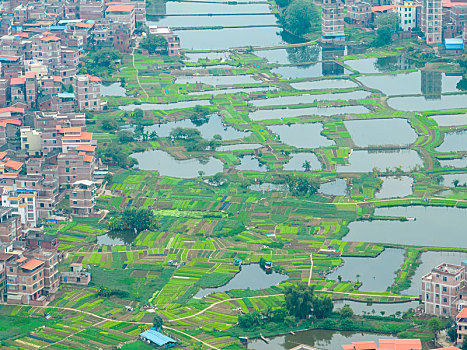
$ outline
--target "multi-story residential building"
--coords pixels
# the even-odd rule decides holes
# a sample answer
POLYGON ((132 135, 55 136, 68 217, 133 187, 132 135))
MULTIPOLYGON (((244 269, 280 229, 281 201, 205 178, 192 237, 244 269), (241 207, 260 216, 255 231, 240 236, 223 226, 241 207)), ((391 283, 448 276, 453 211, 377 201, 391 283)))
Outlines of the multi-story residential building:
POLYGON ((25 250, 22 254, 26 257, 39 260, 44 262, 43 273, 43 284, 42 295, 46 297, 48 301, 52 300, 57 292, 60 282, 60 275, 58 270, 59 256, 58 252, 56 248, 52 249, 39 248, 34 250, 25 250))
POLYGON ((85 128, 77 127, 72 127, 64 128, 58 125, 56 129, 58 134, 61 139, 62 152, 67 153, 74 150, 79 146, 87 145, 88 146, 92 146, 96 145, 96 141, 93 138, 93 134, 89 132, 82 130, 85 128))
POLYGON ((76 75, 73 80, 73 90, 79 110, 91 110, 98 111, 102 109, 100 88, 101 86, 101 80, 97 77, 92 76, 88 75, 76 75))
POLYGON ((27 232, 25 239, 25 245, 27 249, 34 250, 40 248, 50 250, 57 249, 59 244, 58 237, 57 235, 44 234, 43 230, 30 229, 27 232))
POLYGON ((1 77, 9 79, 16 78, 23 74, 24 70, 24 66, 23 66, 21 57, 17 56, 0 56, 1 72, 1 77))
POLYGON ((467 307, 467 298, 464 297, 467 295, 465 280, 466 282, 466 262, 461 265, 455 265, 443 263, 436 267, 429 273, 422 277, 422 292, 421 299, 424 304, 425 313, 434 315, 454 318, 462 308, 467 307))
POLYGON ((36 201, 37 195, 37 191, 33 191, 24 189, 15 189, 11 187, 5 186, 3 190, 1 202, 2 207, 9 208, 13 208, 12 215, 19 215, 21 220, 21 224, 25 227, 36 227, 38 218, 37 211, 37 206, 36 201))
POLYGON ((345 40, 344 27, 344 2, 340 0, 323 0, 322 9, 322 19, 321 23, 322 31, 322 41, 327 42, 336 42, 345 40))
POLYGON ((104 17, 104 1, 84 0, 80 1, 79 2, 79 17, 80 19, 91 20, 96 20, 104 17))
POLYGON ((457 343, 461 345, 467 340, 467 307, 465 307, 458 313, 456 317, 457 337, 457 343))
POLYGON ((147 4, 146 1, 142 0, 121 0, 118 2, 125 4, 133 5, 135 8, 135 18, 136 24, 145 24, 146 22, 146 8, 147 4))
POLYGON ((32 45, 32 59, 36 60, 49 67, 54 67, 60 65, 61 61, 61 40, 58 36, 52 35, 36 35, 31 37, 32 45))
POLYGON ((70 271, 61 272, 61 283, 64 283, 80 285, 88 285, 91 280, 91 273, 87 271, 83 270, 82 263, 75 262, 70 264, 70 271))
POLYGON ((421 31, 424 33, 427 44, 437 44, 442 42, 442 0, 422 0, 421 21, 421 31))
POLYGON ((130 35, 132 36, 136 27, 135 6, 131 5, 123 4, 111 4, 105 9, 105 18, 106 18, 114 22, 119 22, 124 24, 128 27, 130 31, 130 35))
POLYGON ((419 5, 413 0, 401 0, 397 2, 396 1, 396 5, 395 9, 399 16, 400 20, 400 27, 405 31, 409 31, 417 26, 417 8, 419 5))
POLYGON ((24 151, 30 156, 37 156, 41 154, 42 150, 42 132, 38 130, 33 129, 30 127, 23 127, 20 129, 21 149, 24 151))
POLYGON ((454 32, 456 36, 462 34, 464 30, 464 28, 467 23, 467 3, 453 3, 453 5, 450 9, 450 20, 454 27, 454 32))
POLYGON ((89 217, 95 212, 95 204, 96 190, 94 182, 87 180, 82 180, 74 183, 72 185, 71 191, 69 196, 70 206, 72 210, 72 214, 76 216, 80 216, 89 217))
POLYGON ((395 350, 399 349, 412 350, 422 350, 422 345, 420 339, 379 339, 378 344, 374 341, 370 341, 354 342, 351 344, 342 345, 342 349, 345 350, 387 350, 391 349, 395 350))
POLYGON ((22 236, 21 220, 19 216, 13 213, 13 208, 0 207, 0 242, 10 242, 18 240, 21 240, 22 236))
POLYGON ((170 28, 166 27, 150 26, 149 29, 149 33, 155 35, 161 36, 165 38, 167 41, 167 51, 169 56, 176 56, 180 55, 180 38, 176 35, 173 32, 170 28))
POLYGON ((352 3, 348 4, 347 9, 347 16, 352 24, 356 24, 362 26, 366 26, 372 19, 371 3, 364 1, 357 1, 352 3))
POLYGON ((73 183, 84 180, 91 181, 93 176, 93 172, 95 168, 95 159, 93 156, 80 154, 82 152, 71 151, 67 153, 62 153, 57 156, 58 169, 59 173, 59 183, 61 187, 66 189, 70 189, 73 183))

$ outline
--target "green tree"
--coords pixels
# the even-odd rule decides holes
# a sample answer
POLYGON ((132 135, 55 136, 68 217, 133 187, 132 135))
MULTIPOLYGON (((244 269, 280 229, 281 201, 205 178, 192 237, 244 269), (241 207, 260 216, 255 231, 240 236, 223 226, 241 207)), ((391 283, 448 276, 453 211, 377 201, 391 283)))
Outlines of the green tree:
POLYGON ((400 25, 400 18, 398 13, 396 12, 389 12, 391 13, 382 14, 377 17, 374 22, 374 24, 378 27, 387 27, 391 30, 393 31, 397 31, 399 29, 400 25))
POLYGON ((102 123, 102 128, 107 131, 114 131, 118 129, 118 125, 116 121, 113 119, 104 119, 102 123))
POLYGON ((462 350, 467 350, 467 338, 465 338, 462 345, 462 350))
POLYGON ((127 230, 134 231, 138 233, 145 230, 149 230, 155 228, 155 219, 154 214, 151 209, 139 208, 130 208, 122 211, 119 216, 109 221, 109 229, 112 231, 123 231, 127 230))
POLYGON ((311 169, 311 165, 310 161, 306 160, 302 165, 302 166, 306 172, 310 171, 311 169))
POLYGON ((163 320, 161 316, 157 315, 155 315, 153 319, 153 327, 158 330, 160 330, 162 328, 163 324, 163 320))
POLYGON ((327 297, 319 298, 315 297, 313 300, 313 314, 316 318, 321 319, 327 318, 331 315, 334 305, 331 299, 332 298, 327 297))
POLYGON ((291 316, 294 316, 299 319, 304 319, 308 317, 312 312, 313 307, 314 291, 314 287, 303 284, 298 285, 290 286, 286 288, 284 292, 286 305, 286 308, 291 316))
POLYGON ((429 330, 434 334, 436 340, 437 334, 438 332, 444 328, 444 324, 439 318, 435 317, 434 317, 429 320, 427 325, 429 330))
POLYGON ((376 37, 372 44, 373 46, 378 47, 384 46, 390 44, 392 40, 391 38, 392 34, 391 30, 389 27, 385 26, 377 29, 376 33, 376 37))
POLYGON ((339 310, 339 314, 344 318, 349 318, 353 316, 354 314, 353 310, 352 309, 349 305, 345 305, 339 310))
POLYGON ((117 135, 118 138, 121 143, 126 143, 133 142, 135 138, 135 135, 133 131, 129 130, 122 130, 118 132, 117 135))
POLYGON ((151 54, 159 53, 162 54, 167 54, 168 46, 167 40, 163 37, 158 35, 148 34, 145 39, 141 42, 140 46, 141 48, 146 50, 151 54))
POLYGON ((310 30, 312 21, 318 21, 318 13, 315 5, 309 0, 293 0, 287 8, 284 15, 283 22, 286 29, 294 34, 298 35, 302 35, 306 33, 310 30))
POLYGON ((457 331, 456 327, 452 327, 447 331, 447 335, 449 339, 453 342, 455 342, 457 339, 457 331))
POLYGON ((103 77, 109 76, 117 70, 117 62, 122 59, 122 55, 118 50, 104 49, 91 52, 82 59, 83 63, 79 63, 80 74, 88 74, 103 77))

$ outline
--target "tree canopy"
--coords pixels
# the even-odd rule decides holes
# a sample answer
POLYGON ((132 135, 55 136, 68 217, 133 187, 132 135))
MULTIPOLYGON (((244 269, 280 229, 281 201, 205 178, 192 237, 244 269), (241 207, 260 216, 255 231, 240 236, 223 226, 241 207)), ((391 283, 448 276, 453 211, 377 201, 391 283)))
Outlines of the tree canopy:
POLYGON ((122 54, 118 50, 102 49, 94 52, 91 52, 82 59, 83 63, 80 63, 80 74, 88 74, 101 77, 111 76, 110 75, 117 70, 116 62, 122 58, 122 54))
POLYGON ((167 40, 163 37, 158 35, 148 34, 145 39, 141 42, 140 46, 141 48, 146 50, 151 54, 159 53, 163 54, 167 54, 167 44, 168 46, 167 40))
POLYGON ((312 22, 319 22, 319 17, 318 12, 315 5, 309 0, 293 0, 290 4, 285 11, 283 19, 283 23, 286 29, 290 32, 297 35, 302 35, 306 33, 310 30, 312 22))
POLYGON ((134 231, 138 233, 145 230, 149 230, 155 228, 155 218, 153 213, 151 210, 143 208, 132 208, 123 210, 118 217, 116 217, 109 221, 109 229, 112 231, 134 231))

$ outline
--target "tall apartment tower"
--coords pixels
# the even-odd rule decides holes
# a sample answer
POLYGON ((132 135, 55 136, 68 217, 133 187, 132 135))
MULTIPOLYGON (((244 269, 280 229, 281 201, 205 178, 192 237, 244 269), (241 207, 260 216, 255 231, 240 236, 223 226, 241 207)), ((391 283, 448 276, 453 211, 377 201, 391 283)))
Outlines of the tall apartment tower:
POLYGON ((337 42, 345 40, 344 27, 344 1, 338 0, 323 0, 322 13, 322 42, 337 42))
POLYGON ((425 36, 426 42, 429 44, 437 44, 442 42, 442 0, 422 0, 421 23, 421 29, 425 36))

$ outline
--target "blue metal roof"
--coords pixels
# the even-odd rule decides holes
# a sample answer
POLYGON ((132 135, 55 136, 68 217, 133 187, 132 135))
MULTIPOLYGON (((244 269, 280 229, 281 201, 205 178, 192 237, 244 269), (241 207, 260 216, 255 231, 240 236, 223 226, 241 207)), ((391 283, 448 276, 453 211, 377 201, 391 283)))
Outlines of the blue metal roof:
POLYGON ((159 346, 163 346, 170 343, 176 343, 176 340, 173 339, 163 334, 152 329, 149 329, 140 334, 140 337, 142 337, 154 343, 159 346))
POLYGON ((61 98, 73 98, 75 97, 73 93, 64 92, 62 93, 58 93, 58 97, 61 98))
POLYGON ((53 31, 63 31, 67 29, 67 27, 66 26, 54 25, 52 26, 50 26, 50 30, 53 31))

